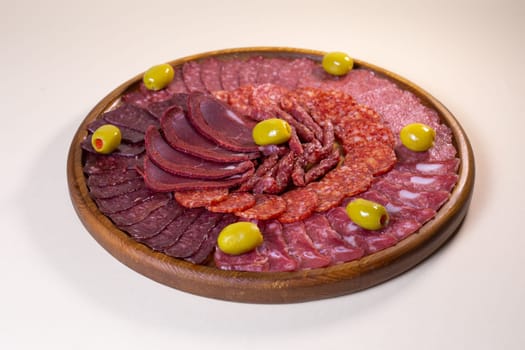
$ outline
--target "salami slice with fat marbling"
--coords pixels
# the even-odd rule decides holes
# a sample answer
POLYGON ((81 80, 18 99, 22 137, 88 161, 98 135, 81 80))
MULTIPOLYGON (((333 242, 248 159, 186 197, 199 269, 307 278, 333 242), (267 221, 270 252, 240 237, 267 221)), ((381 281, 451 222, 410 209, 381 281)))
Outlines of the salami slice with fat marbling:
POLYGON ((246 219, 267 220, 279 217, 286 209, 287 205, 285 200, 279 196, 276 195, 258 194, 254 196, 256 202, 254 206, 246 210, 234 213, 238 216, 246 219))
POLYGON ((282 223, 291 223, 306 219, 315 211, 318 201, 316 193, 305 188, 300 188, 286 192, 280 197, 286 201, 286 211, 282 215, 278 217, 278 221, 282 223))
POLYGON ((208 206, 219 202, 223 200, 228 196, 229 190, 226 188, 217 188, 219 189, 197 190, 179 191, 174 193, 174 197, 178 203, 187 208, 194 208, 208 206))

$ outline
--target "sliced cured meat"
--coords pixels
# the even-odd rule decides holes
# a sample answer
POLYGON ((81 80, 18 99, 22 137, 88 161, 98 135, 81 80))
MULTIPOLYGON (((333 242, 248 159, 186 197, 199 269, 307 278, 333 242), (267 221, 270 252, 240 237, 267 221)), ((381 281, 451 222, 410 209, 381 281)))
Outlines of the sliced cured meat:
POLYGON ((103 114, 103 119, 108 122, 117 126, 121 126, 144 133, 150 125, 159 126, 159 121, 144 109, 128 104, 123 104, 115 109, 103 114))
POLYGON ((250 170, 242 174, 235 175, 222 179, 213 180, 203 179, 195 179, 172 174, 165 171, 157 166, 147 157, 144 160, 144 179, 147 186, 156 191, 165 192, 191 190, 205 189, 228 188, 238 185, 248 179, 253 174, 253 170, 250 170))
POLYGON ((173 94, 181 93, 185 93, 189 92, 184 82, 182 74, 182 69, 181 69, 177 66, 174 70, 174 78, 172 81, 166 88, 167 91, 173 94))
POLYGON ((191 94, 189 100, 189 108, 188 119, 194 128, 200 133, 221 147, 237 152, 258 152, 258 146, 254 143, 252 135, 252 130, 255 125, 253 121, 235 113, 229 106, 212 97, 201 94, 191 94))
POLYGON ((139 160, 135 158, 117 156, 115 155, 103 155, 99 154, 87 153, 86 156, 86 160, 83 169, 84 173, 91 175, 92 174, 102 173, 108 171, 119 170, 123 171, 124 170, 134 169, 137 164, 139 164, 139 160))
POLYGON ((306 60, 295 59, 282 64, 279 71, 278 78, 276 84, 284 87, 291 90, 296 88, 300 78, 303 72, 303 68, 305 64, 311 64, 312 61, 306 60))
POLYGON ((284 59, 278 58, 263 58, 258 66, 257 75, 257 83, 258 85, 262 84, 273 83, 277 82, 279 79, 278 74, 280 70, 281 66, 282 66, 288 62, 284 59))
POLYGON ((218 213, 214 213, 207 211, 203 211, 189 227, 184 232, 174 245, 171 246, 164 251, 167 255, 179 258, 183 258, 188 257, 196 253, 201 245, 207 237, 208 234, 222 218, 222 214, 218 213))
POLYGON ((323 132, 321 125, 320 126, 307 111, 296 101, 295 96, 289 94, 280 99, 280 107, 285 111, 291 115, 298 123, 303 125, 315 134, 313 135, 319 139, 320 139, 323 132))
POLYGON ((288 247, 288 254, 298 262, 298 267, 301 269, 312 269, 324 267, 329 265, 331 261, 331 258, 323 255, 315 248, 311 238, 307 235, 305 225, 303 221, 299 221, 297 222, 283 225, 283 237, 288 247))
POLYGON ((221 72, 221 62, 215 58, 211 57, 202 61, 200 64, 200 70, 201 80, 207 91, 211 92, 220 90, 224 90, 221 84, 220 76, 221 72))
POLYGON ((106 215, 128 209, 141 202, 151 197, 154 193, 154 192, 144 187, 135 191, 109 198, 100 198, 95 200, 100 211, 106 215))
POLYGON ((164 100, 169 98, 172 93, 165 89, 154 91, 150 90, 146 88, 143 82, 140 82, 138 88, 138 89, 125 93, 122 97, 122 101, 126 104, 132 105, 141 108, 146 108, 150 103, 164 100))
POLYGON ((416 220, 412 218, 404 218, 394 217, 385 231, 387 234, 391 234, 393 236, 399 241, 407 237, 418 230, 423 225, 416 220))
POLYGON ((334 88, 339 89, 344 92, 352 96, 359 101, 359 97, 363 94, 375 89, 384 87, 384 85, 390 83, 385 79, 379 78, 373 71, 366 69, 352 69, 345 77, 338 82, 338 84, 334 85, 334 88))
POLYGON ((264 220, 268 220, 276 218, 280 216, 286 209, 286 204, 285 200, 278 196, 274 195, 261 194, 257 194, 255 197, 256 204, 250 208, 243 211, 236 212, 235 214, 240 217, 247 219, 264 220))
POLYGON ((305 173, 304 178, 304 182, 307 184, 322 177, 338 165, 341 159, 341 155, 340 151, 338 147, 334 147, 331 153, 327 157, 322 159, 318 164, 316 164, 305 173))
POLYGON ((182 77, 188 91, 192 92, 196 91, 201 92, 205 92, 207 91, 201 79, 201 68, 200 64, 195 61, 189 61, 184 64, 182 68, 182 77))
POLYGON ((361 248, 348 245, 334 229, 332 229, 328 220, 324 215, 318 214, 314 214, 304 221, 307 233, 314 245, 321 254, 330 257, 332 264, 347 262, 360 258, 365 253, 361 248))
POLYGON ((336 125, 336 134, 342 141, 344 149, 348 152, 354 147, 372 142, 375 143, 380 143, 389 146, 393 149, 395 142, 392 131, 385 125, 381 122, 358 118, 346 118, 336 125))
POLYGON ((385 174, 381 181, 388 181, 402 186, 406 189, 412 191, 446 191, 450 192, 457 182, 458 175, 454 174, 421 175, 393 170, 386 174, 385 174))
POLYGON ((196 264, 201 264, 208 260, 215 247, 217 240, 218 236, 223 229, 227 226, 237 221, 237 217, 233 215, 229 214, 224 214, 220 221, 215 225, 215 227, 208 232, 204 240, 196 252, 190 256, 185 259, 196 264))
POLYGON ((435 210, 439 209, 450 197, 450 192, 446 191, 434 191, 430 192, 424 191, 411 191, 400 185, 391 183, 387 181, 380 181, 372 186, 373 189, 380 192, 393 201, 401 203, 418 209, 431 208, 435 210))
POLYGON ((123 182, 116 185, 99 187, 100 186, 92 186, 89 188, 90 194, 93 198, 98 199, 104 199, 113 197, 121 195, 138 190, 138 189, 146 187, 145 186, 143 179, 139 177, 135 179, 123 182))
POLYGON ((366 245, 366 253, 371 254, 391 247, 395 245, 398 241, 396 237, 389 233, 368 232, 361 235, 366 245))
POLYGON ((427 175, 442 174, 456 173, 459 167, 460 160, 457 158, 450 159, 441 161, 417 162, 413 163, 398 163, 394 168, 399 171, 404 172, 409 172, 415 174, 427 175))
POLYGON ((278 106, 280 101, 282 97, 288 93, 288 90, 278 85, 267 83, 263 83, 260 85, 255 86, 252 92, 250 100, 252 106, 259 109, 268 110, 278 106))
POLYGON ((260 165, 256 169, 253 176, 252 176, 244 183, 240 186, 239 191, 243 192, 247 191, 251 191, 260 179, 269 171, 276 165, 279 159, 279 154, 272 154, 264 159, 260 165))
POLYGON ((261 229, 264 239, 261 249, 268 258, 269 266, 268 270, 273 272, 292 271, 297 270, 298 262, 289 255, 286 243, 283 237, 283 230, 282 226, 278 221, 270 220, 261 225, 261 229))
MULTIPOLYGON (((144 135, 142 132, 131 129, 123 126, 118 126, 121 133, 122 142, 127 143, 138 143, 144 141, 144 135)), ((92 133, 96 131, 100 127, 103 125, 108 124, 105 120, 101 119, 97 119, 89 124, 87 128, 92 133)))
POLYGON ((125 169, 121 170, 117 169, 117 170, 108 171, 103 173, 97 173, 93 174, 88 178, 87 183, 89 187, 94 186, 101 187, 112 186, 126 182, 135 179, 140 178, 140 174, 136 170, 132 169, 125 169))
POLYGON ((232 192, 223 200, 217 203, 208 206, 207 209, 210 211, 220 213, 233 213, 245 210, 250 208, 254 206, 256 202, 255 197, 251 193, 245 192, 232 192))
POLYGON ((231 255, 223 252, 217 248, 214 254, 214 261, 217 268, 224 270, 248 271, 253 272, 264 272, 269 270, 269 259, 267 255, 260 251, 259 247, 247 253, 239 255, 231 255))
POLYGON ((121 227, 133 237, 139 239, 146 239, 154 236, 160 233, 168 225, 184 211, 182 207, 172 200, 170 200, 167 204, 158 208, 153 211, 143 220, 132 225, 121 227))
POLYGON ((204 210, 205 209, 200 208, 198 209, 186 209, 166 226, 161 232, 154 236, 138 240, 156 251, 163 251, 176 243, 189 226, 195 221, 204 210))
POLYGON ((221 147, 204 137, 194 129, 188 121, 183 111, 179 108, 172 108, 165 114, 161 120, 161 126, 164 137, 169 144, 174 148, 178 150, 206 160, 228 163, 237 162, 256 158, 260 155, 258 152, 246 153, 230 151, 221 147))
POLYGON ((373 176, 377 176, 385 173, 391 170, 395 166, 397 158, 393 148, 382 143, 376 142, 367 142, 369 143, 364 143, 349 149, 345 156, 344 164, 349 165, 347 164, 354 163, 365 164, 369 169, 373 176))
MULTIPOLYGON (((113 155, 132 158, 140 155, 144 152, 145 148, 142 143, 133 144, 121 143, 116 150, 112 152, 113 155)), ((90 153, 100 154, 94 150, 91 143, 91 134, 81 142, 82 149, 90 153)))
POLYGON ((132 225, 139 222, 143 220, 153 211, 167 204, 170 199, 170 195, 166 193, 156 193, 152 195, 152 196, 129 209, 114 213, 108 215, 118 227, 132 225))
POLYGON ((272 194, 277 194, 283 192, 287 187, 290 182, 294 164, 295 156, 294 152, 288 151, 278 162, 275 167, 275 173, 268 177, 273 180, 268 186, 263 186, 263 188, 258 190, 254 189, 254 193, 262 193, 264 192, 272 194))
POLYGON ((295 190, 288 191, 281 195, 281 197, 286 203, 286 211, 277 218, 280 223, 291 223, 303 220, 309 217, 314 212, 318 202, 317 195, 312 191, 305 188, 293 189, 295 190))
POLYGON ((194 208, 208 206, 222 201, 226 199, 229 193, 229 190, 225 188, 218 189, 200 190, 179 191, 174 193, 174 197, 178 203, 187 208, 194 208))
POLYGON ((259 56, 255 56, 257 57, 252 57, 247 60, 242 62, 241 66, 239 68, 239 86, 249 85, 253 85, 257 83, 257 77, 258 67, 263 58, 259 56))
POLYGON ((222 62, 220 75, 221 84, 224 90, 229 91, 239 88, 239 69, 241 65, 241 62, 237 60, 227 60, 222 62))
POLYGON ((222 163, 214 162, 195 157, 175 149, 170 146, 155 127, 150 127, 147 131, 145 136, 147 153, 149 158, 157 165, 164 170, 172 174, 193 178, 210 179, 219 179, 228 177, 254 169, 251 161, 245 161, 237 163, 222 163))

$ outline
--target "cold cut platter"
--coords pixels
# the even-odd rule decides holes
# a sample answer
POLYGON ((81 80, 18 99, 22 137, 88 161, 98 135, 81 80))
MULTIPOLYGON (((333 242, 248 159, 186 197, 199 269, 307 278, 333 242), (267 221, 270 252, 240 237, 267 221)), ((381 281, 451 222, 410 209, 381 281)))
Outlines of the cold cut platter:
POLYGON ((474 160, 469 140, 455 117, 436 99, 416 85, 392 72, 337 52, 329 53, 302 49, 259 47, 208 52, 156 65, 119 86, 98 103, 79 126, 70 146, 67 168, 70 195, 77 214, 91 235, 112 255, 132 269, 160 283, 201 296, 241 302, 268 303, 301 302, 345 295, 382 283, 410 269, 439 249, 458 229, 467 212, 474 184, 474 160))

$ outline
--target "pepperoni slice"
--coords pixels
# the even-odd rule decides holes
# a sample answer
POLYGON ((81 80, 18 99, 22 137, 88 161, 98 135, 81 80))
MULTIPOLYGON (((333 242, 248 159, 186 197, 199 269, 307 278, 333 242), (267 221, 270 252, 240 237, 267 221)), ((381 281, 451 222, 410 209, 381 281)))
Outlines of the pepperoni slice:
POLYGON ((199 190, 195 190, 179 191, 174 193, 174 196, 178 203, 187 208, 195 208, 199 207, 208 206, 219 202, 224 200, 228 196, 229 190, 226 188, 221 188, 217 189, 199 190))
POLYGON ((227 195, 227 196, 224 200, 214 204, 208 206, 207 209, 212 212, 225 213, 233 213, 246 210, 252 207, 256 204, 256 200, 254 196, 250 193, 246 192, 234 192, 227 195))
POLYGON ((316 209, 318 201, 316 193, 305 188, 300 188, 285 193, 280 197, 285 200, 287 208, 283 214, 276 219, 282 223, 293 223, 308 218, 316 209))
POLYGON ((238 216, 246 219, 267 220, 279 217, 287 208, 286 202, 282 197, 275 195, 259 194, 254 196, 256 202, 254 206, 248 209, 243 211, 239 211, 235 213, 238 216))

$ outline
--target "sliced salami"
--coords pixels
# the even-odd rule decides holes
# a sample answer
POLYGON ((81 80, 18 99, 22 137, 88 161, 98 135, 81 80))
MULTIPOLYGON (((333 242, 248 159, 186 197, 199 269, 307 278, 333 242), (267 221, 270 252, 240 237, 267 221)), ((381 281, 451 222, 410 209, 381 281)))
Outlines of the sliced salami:
POLYGON ((457 182, 458 176, 457 174, 429 175, 421 175, 393 170, 385 175, 381 181, 387 181, 401 185, 407 190, 420 191, 448 191, 450 192, 457 182))
POLYGON ((292 271, 296 270, 298 265, 297 261, 290 256, 288 252, 288 249, 283 237, 283 229, 281 224, 275 220, 270 220, 261 225, 261 229, 264 239, 261 249, 268 258, 269 266, 268 270, 276 272, 281 271, 292 271))
POLYGON ((226 187, 221 189, 195 190, 183 191, 179 191, 174 193, 174 197, 178 203, 187 208, 193 208, 209 206, 225 200, 230 192, 226 187))
POLYGON ((312 191, 305 188, 300 188, 294 190, 288 191, 281 195, 281 197, 286 203, 286 211, 277 218, 280 223, 291 223, 303 220, 309 217, 316 209, 318 200, 316 194, 312 191))
POLYGON ((220 76, 221 84, 224 90, 229 91, 239 88, 239 70, 241 62, 237 60, 227 60, 222 63, 220 76))
POLYGON ((268 220, 276 218, 280 216, 286 209, 286 204, 285 200, 278 196, 275 195, 259 194, 254 196, 256 202, 254 206, 248 209, 243 211, 239 211, 234 214, 245 219, 268 220))
POLYGON ((232 192, 223 200, 214 204, 207 206, 207 209, 210 211, 220 213, 233 213, 241 211, 246 210, 254 206, 256 202, 255 197, 251 193, 245 192, 232 192))
POLYGON ((395 169, 402 172, 409 172, 415 174, 427 175, 444 174, 456 173, 459 167, 460 161, 458 158, 451 159, 440 161, 417 162, 411 163, 400 163, 396 164, 395 169))
POLYGON ((288 246, 288 252, 298 263, 298 267, 301 269, 312 269, 324 267, 329 265, 331 261, 331 258, 323 255, 315 248, 311 238, 307 235, 305 225, 303 221, 299 221, 297 222, 283 225, 283 237, 288 246))
POLYGON ((391 170, 395 166, 397 158, 393 148, 380 142, 367 142, 350 148, 346 154, 344 164, 347 165, 354 163, 365 164, 368 168, 372 175, 377 176, 385 173, 391 170))
POLYGON ((193 92, 197 91, 200 92, 206 92, 207 90, 203 83, 201 79, 201 69, 200 64, 195 61, 191 61, 184 63, 182 70, 183 79, 185 84, 188 91, 193 92))
POLYGON ((221 71, 221 62, 215 58, 211 57, 202 61, 200 64, 200 77, 203 84, 209 93, 216 91, 223 90, 221 83, 220 77, 221 71))

